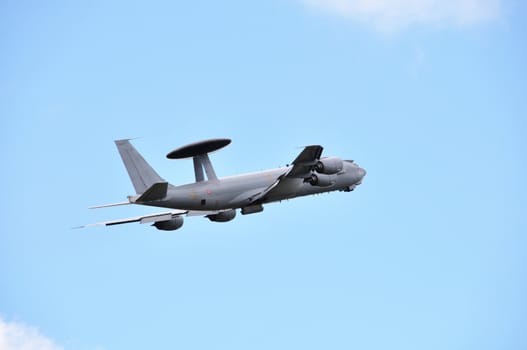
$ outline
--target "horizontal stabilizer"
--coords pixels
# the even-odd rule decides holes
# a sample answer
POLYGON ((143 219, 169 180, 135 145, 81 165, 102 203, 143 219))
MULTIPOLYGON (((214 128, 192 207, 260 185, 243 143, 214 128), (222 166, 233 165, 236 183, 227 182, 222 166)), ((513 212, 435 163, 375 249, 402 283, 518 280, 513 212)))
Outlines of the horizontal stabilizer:
POLYGON ((137 203, 141 203, 158 200, 164 199, 166 196, 168 188, 168 182, 159 182, 155 183, 151 186, 142 194, 134 201, 137 203))
POLYGON ((129 201, 125 202, 123 202, 108 204, 101 205, 89 207, 89 209, 94 209, 110 207, 126 205, 133 204, 129 201))

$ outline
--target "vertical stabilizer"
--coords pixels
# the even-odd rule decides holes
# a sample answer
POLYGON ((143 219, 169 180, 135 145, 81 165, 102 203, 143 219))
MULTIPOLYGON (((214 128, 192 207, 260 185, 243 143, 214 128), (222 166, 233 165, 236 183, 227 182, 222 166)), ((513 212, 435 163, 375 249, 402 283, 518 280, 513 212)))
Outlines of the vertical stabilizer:
POLYGON ((130 142, 127 138, 126 140, 116 140, 115 142, 121 157, 133 184, 134 187, 137 194, 142 194, 155 183, 164 182, 164 181, 145 160, 130 142))

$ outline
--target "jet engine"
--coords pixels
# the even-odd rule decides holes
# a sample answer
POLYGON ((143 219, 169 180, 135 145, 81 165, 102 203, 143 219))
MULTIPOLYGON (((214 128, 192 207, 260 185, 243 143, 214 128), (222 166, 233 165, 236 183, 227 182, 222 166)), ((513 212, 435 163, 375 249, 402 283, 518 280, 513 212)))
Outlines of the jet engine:
POLYGON ((153 226, 155 226, 158 230, 169 231, 176 230, 180 228, 183 224, 184 220, 182 216, 177 216, 172 219, 164 221, 159 221, 154 223, 153 226))
POLYGON ((315 164, 315 169, 318 173, 331 175, 340 172, 343 168, 343 160, 337 157, 328 157, 326 158, 321 159, 315 164))
POLYGON ((312 174, 310 177, 305 180, 305 182, 309 182, 312 186, 326 187, 330 186, 336 183, 336 176, 334 175, 316 174, 312 174))
POLYGON ((234 219, 236 215, 236 210, 234 209, 228 209, 230 210, 223 211, 219 213, 215 214, 209 215, 207 217, 210 221, 217 222, 226 222, 230 221, 234 219))

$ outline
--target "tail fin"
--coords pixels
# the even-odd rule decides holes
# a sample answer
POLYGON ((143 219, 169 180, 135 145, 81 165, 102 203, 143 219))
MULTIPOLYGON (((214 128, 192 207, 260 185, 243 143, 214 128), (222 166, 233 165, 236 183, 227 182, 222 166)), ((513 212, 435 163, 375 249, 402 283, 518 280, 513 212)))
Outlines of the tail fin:
POLYGON ((128 138, 124 140, 116 140, 115 142, 121 157, 133 184, 137 194, 142 194, 155 183, 165 182, 153 169, 145 160, 129 141, 128 138))

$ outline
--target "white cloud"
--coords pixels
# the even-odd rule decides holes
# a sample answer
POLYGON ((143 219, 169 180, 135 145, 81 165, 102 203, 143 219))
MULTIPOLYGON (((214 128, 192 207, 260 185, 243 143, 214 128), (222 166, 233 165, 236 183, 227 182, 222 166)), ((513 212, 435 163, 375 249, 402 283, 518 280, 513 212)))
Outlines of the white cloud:
POLYGON ((63 350, 63 348, 59 346, 50 339, 41 334, 36 328, 17 322, 7 322, 0 318, 0 350, 63 350))
POLYGON ((451 25, 464 26, 492 20, 500 15, 500 0, 301 0, 310 7, 339 15, 357 21, 372 25, 377 29, 383 31, 393 31, 416 24, 451 25))

